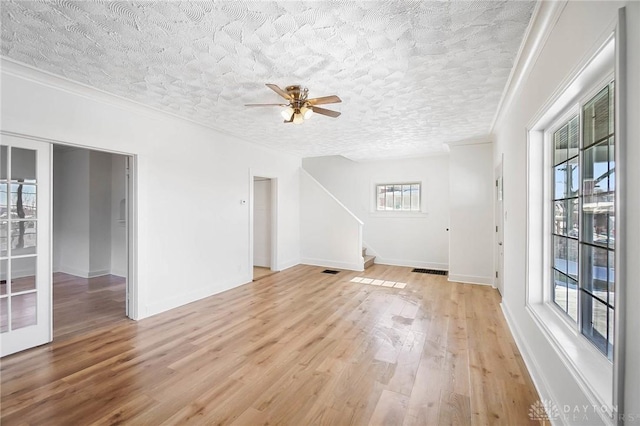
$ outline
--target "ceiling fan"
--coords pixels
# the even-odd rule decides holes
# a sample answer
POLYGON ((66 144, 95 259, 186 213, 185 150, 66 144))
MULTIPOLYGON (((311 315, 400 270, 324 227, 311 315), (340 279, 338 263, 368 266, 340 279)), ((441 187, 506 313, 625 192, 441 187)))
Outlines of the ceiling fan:
POLYGON ((281 113, 286 123, 301 124, 305 119, 309 119, 313 112, 335 118, 342 113, 335 111, 319 107, 317 105, 336 103, 342 103, 341 99, 335 95, 308 99, 308 88, 297 85, 286 86, 285 90, 274 84, 267 84, 265 85, 288 101, 288 103, 275 104, 245 104, 245 106, 251 107, 274 106, 281 106, 286 108, 281 113))

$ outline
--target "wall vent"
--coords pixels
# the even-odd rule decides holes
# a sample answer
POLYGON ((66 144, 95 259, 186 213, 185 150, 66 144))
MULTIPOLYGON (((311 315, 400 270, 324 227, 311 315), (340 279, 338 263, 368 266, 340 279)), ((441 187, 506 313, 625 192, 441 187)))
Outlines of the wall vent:
POLYGON ((445 277, 448 273, 448 271, 442 270, 425 269, 419 268, 415 268, 411 271, 413 272, 427 274, 441 275, 445 275, 445 277))

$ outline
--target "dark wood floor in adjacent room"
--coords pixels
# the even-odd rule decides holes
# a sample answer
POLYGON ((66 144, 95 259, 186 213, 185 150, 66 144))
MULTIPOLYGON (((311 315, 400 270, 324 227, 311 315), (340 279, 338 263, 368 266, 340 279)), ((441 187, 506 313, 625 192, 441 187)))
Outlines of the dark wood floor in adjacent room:
POLYGON ((107 326, 113 326, 117 323, 127 321, 125 309, 125 278, 109 275, 86 279, 62 273, 53 273, 53 302, 54 340, 59 341, 73 336, 83 334, 107 326))
MULTIPOLYGON (((1 425, 24 424, 200 424, 379 425, 494 424, 517 425, 529 423, 529 407, 539 399, 501 313, 499 293, 490 287, 447 282, 447 277, 412 273, 409 268, 376 265, 362 273, 344 271, 336 275, 321 274, 323 267, 299 266, 157 316, 136 322, 124 319, 86 331, 72 325, 51 344, 4 358, 1 362, 1 425), (404 289, 349 282, 353 277, 364 277, 408 283, 404 289)), ((62 302, 53 309, 60 322, 72 304, 62 302)))

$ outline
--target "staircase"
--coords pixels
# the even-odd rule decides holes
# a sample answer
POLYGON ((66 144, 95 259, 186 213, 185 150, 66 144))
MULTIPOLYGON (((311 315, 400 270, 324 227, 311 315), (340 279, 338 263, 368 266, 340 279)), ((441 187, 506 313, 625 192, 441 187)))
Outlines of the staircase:
POLYGON ((366 248, 363 247, 362 250, 362 256, 364 260, 364 269, 366 269, 373 265, 374 264, 375 256, 369 255, 366 254, 366 248))

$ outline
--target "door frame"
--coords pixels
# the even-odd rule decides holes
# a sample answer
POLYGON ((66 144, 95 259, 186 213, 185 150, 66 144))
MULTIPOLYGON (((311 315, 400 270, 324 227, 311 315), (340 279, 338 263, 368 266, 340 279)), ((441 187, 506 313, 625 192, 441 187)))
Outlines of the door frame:
POLYGON ((248 205, 249 213, 249 239, 248 262, 248 282, 253 281, 253 268, 254 258, 253 254, 254 246, 254 177, 270 179, 271 184, 271 254, 270 267, 271 271, 275 272, 279 271, 278 258, 278 193, 278 178, 268 174, 260 173, 256 173, 251 169, 249 169, 249 201, 248 205))
MULTIPOLYGON (((126 246, 127 268, 126 287, 126 316, 131 319, 138 320, 139 316, 138 303, 139 305, 138 266, 137 246, 138 242, 138 208, 137 154, 68 142, 8 131, 0 130, 0 134, 31 140, 49 143, 52 154, 54 145, 65 146, 112 154, 123 155, 126 159, 126 216, 126 229, 125 233, 127 241, 126 246)), ((50 257, 49 261, 51 273, 53 274, 53 199, 54 195, 53 190, 53 154, 50 158, 51 192, 49 211, 50 209, 50 239, 49 243, 50 257)), ((53 302, 53 280, 51 276, 50 286, 51 294, 51 305, 53 302)), ((53 328, 53 308, 51 314, 51 324, 53 328)), ((53 330, 51 335, 53 339, 53 330)))
POLYGON ((494 215, 495 234, 494 241, 494 252, 495 286, 502 296, 504 294, 504 184, 503 180, 504 170, 504 154, 502 154, 499 163, 495 169, 495 180, 494 215))

